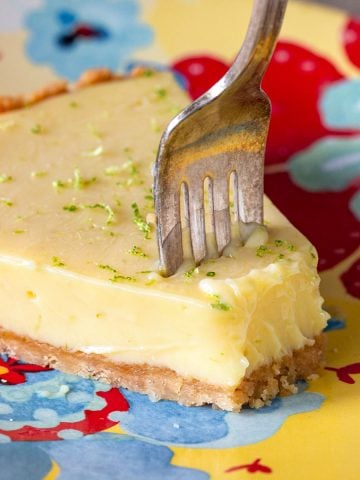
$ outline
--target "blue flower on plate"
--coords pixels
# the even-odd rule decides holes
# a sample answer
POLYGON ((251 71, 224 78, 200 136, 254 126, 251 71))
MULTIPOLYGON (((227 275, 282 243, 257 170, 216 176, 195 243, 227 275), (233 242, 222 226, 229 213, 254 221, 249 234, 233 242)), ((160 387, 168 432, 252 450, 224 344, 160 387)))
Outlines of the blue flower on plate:
POLYGON ((99 480, 116 479, 137 480, 141 479, 152 480, 164 479, 169 480, 209 480, 209 476, 206 472, 196 469, 180 467, 171 464, 173 453, 168 447, 151 444, 126 436, 113 435, 104 433, 95 435, 78 441, 40 442, 16 442, 2 445, 0 449, 0 462, 7 467, 1 471, 1 480, 38 480, 47 474, 53 478, 54 470, 61 470, 56 477, 60 480, 99 480))
POLYGON ((324 329, 323 331, 325 332, 329 332, 331 331, 344 329, 346 326, 346 324, 344 320, 339 318, 332 317, 332 318, 328 320, 327 325, 324 329))
MULTIPOLYGON (((106 404, 104 399, 96 394, 100 392, 107 392, 112 386, 53 370, 32 374, 28 374, 26 383, 8 386, 0 384, 0 431, 9 432, 28 426, 41 429, 57 427, 62 422, 79 422, 85 418, 84 410, 100 411, 106 404)), ((61 438, 74 438, 77 432, 65 431, 61 438)), ((3 432, 0 436, 0 443, 10 440, 3 432)))
POLYGON ((107 67, 113 70, 121 69, 136 49, 147 45, 152 41, 153 35, 151 27, 141 22, 139 18, 139 8, 137 0, 88 0, 84 1, 64 0, 45 0, 44 5, 38 9, 31 12, 26 19, 26 26, 31 30, 26 47, 27 53, 33 62, 51 65, 58 74, 72 80, 76 79, 86 69, 97 67, 107 67))
POLYGON ((110 418, 120 421, 121 429, 137 438, 158 443, 196 448, 224 448, 241 446, 255 443, 263 440, 271 436, 281 427, 288 417, 295 414, 319 409, 323 401, 323 396, 317 393, 305 392, 306 385, 303 381, 299 386, 299 393, 288 397, 276 398, 271 405, 258 410, 250 409, 245 409, 240 413, 231 413, 213 409, 209 407, 184 407, 174 402, 167 401, 151 402, 147 396, 123 390, 121 391, 131 405, 128 412, 117 413, 115 418, 110 418))

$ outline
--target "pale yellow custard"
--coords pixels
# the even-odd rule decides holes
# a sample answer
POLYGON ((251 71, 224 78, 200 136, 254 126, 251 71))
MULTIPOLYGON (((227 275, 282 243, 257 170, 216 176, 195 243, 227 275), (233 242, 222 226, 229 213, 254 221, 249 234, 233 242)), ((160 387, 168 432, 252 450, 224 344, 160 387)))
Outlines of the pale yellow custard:
POLYGON ((163 73, 101 84, 46 100, 28 108, 0 115, 0 327, 21 336, 67 350, 102 355, 117 363, 138 364, 169 368, 185 379, 195 379, 215 386, 236 388, 244 377, 259 367, 312 344, 326 324, 327 314, 323 311, 316 268, 317 256, 311 244, 265 198, 265 217, 269 238, 264 246, 258 240, 230 249, 228 256, 206 261, 195 270, 189 260, 175 276, 164 279, 157 274, 157 256, 151 188, 152 180, 151 171, 162 130, 174 114, 189 101, 168 73, 163 73))

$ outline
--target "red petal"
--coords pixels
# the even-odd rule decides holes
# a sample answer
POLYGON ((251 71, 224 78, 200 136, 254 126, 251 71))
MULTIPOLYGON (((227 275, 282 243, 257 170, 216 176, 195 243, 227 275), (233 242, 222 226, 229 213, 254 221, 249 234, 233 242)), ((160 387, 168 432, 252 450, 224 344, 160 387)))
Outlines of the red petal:
POLYGON ((360 260, 357 260, 352 264, 348 270, 341 275, 341 279, 348 293, 356 298, 360 298, 360 260))
POLYGON ((360 363, 353 363, 355 364, 350 364, 343 367, 340 369, 350 374, 356 374, 360 373, 360 363))
POLYGON ((18 363, 18 360, 16 358, 12 357, 8 357, 6 364, 8 366, 14 365, 18 363))
POLYGON ((350 18, 345 27, 343 33, 343 45, 348 56, 351 61, 355 65, 360 68, 360 18, 354 18, 350 18))
POLYGON ((37 372, 53 370, 51 368, 47 367, 43 367, 38 365, 32 364, 18 364, 13 366, 10 368, 14 371, 25 372, 37 372))
POLYGON ((12 385, 20 384, 25 383, 26 379, 24 375, 20 373, 12 371, 9 371, 8 373, 0 375, 0 380, 4 380, 7 384, 12 385))

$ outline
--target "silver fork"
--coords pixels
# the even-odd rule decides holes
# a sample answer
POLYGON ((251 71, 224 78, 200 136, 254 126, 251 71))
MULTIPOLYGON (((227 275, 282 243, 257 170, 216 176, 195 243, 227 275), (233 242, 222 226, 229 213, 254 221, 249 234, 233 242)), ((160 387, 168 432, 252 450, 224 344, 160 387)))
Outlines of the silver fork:
POLYGON ((271 109, 269 99, 261 89, 260 84, 271 56, 284 16, 287 0, 255 0, 250 22, 244 43, 233 64, 226 74, 202 96, 187 107, 170 122, 162 136, 155 166, 154 190, 160 270, 165 277, 175 273, 183 261, 182 229, 180 201, 181 189, 184 188, 185 209, 188 213, 192 251, 195 263, 199 264, 207 255, 204 198, 204 181, 209 178, 210 207, 218 254, 220 255, 231 240, 231 224, 229 192, 230 176, 233 180, 237 220, 250 225, 263 224, 263 163, 271 109))

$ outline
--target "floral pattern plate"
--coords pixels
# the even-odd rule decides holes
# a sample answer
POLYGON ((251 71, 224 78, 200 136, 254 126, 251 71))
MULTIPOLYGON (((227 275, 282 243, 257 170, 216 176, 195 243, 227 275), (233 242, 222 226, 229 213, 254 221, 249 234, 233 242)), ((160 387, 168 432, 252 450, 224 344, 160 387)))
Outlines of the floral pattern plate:
MULTIPOLYGON (((266 159, 266 192, 289 219, 311 239, 319 251, 323 293, 327 309, 333 315, 326 328, 328 339, 326 367, 320 378, 308 385, 301 382, 298 395, 276 399, 271 406, 258 410, 246 409, 237 414, 202 408, 186 408, 167 401, 153 403, 145 396, 2 356, 0 362, 0 456, 2 480, 75 480, 79 479, 170 480, 231 480, 252 478, 354 480, 359 478, 360 459, 357 453, 360 440, 360 357, 358 348, 360 332, 360 20, 338 11, 290 1, 282 34, 263 84, 272 101, 273 110, 266 159)), ((219 2, 215 0, 172 0, 171 7, 167 0, 2 0, 0 4, 0 94, 29 92, 61 76, 74 81, 85 68, 105 66, 124 73, 137 64, 171 71, 192 99, 196 98, 226 72, 244 34, 251 6, 250 0, 219 2)))

